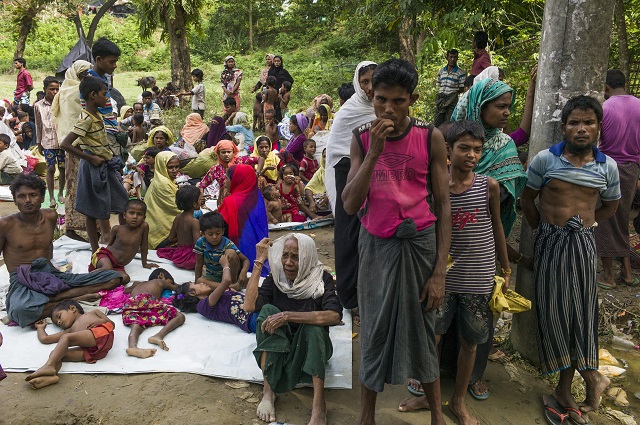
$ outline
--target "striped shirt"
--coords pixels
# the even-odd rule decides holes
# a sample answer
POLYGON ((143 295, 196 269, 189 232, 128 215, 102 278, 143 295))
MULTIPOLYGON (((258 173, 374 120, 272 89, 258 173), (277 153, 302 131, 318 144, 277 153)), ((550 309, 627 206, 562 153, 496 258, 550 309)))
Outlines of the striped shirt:
POLYGON ((96 117, 83 109, 78 120, 75 124, 72 132, 79 136, 72 144, 78 147, 84 151, 88 151, 95 155, 99 156, 108 161, 113 158, 113 151, 109 148, 103 120, 100 116, 96 117))
POLYGON ((60 147, 58 142, 56 126, 52 120, 51 109, 52 104, 45 98, 33 104, 36 128, 36 134, 40 143, 44 149, 59 149, 60 147))
POLYGON ((220 258, 227 249, 233 249, 236 253, 240 254, 240 251, 234 243, 229 239, 223 236, 220 243, 216 248, 210 244, 203 235, 198 240, 195 245, 193 251, 198 255, 202 255, 206 271, 205 277, 217 282, 221 282, 222 278, 223 268, 220 264, 220 258))
MULTIPOLYGON (((111 88, 106 77, 98 75, 94 70, 88 70, 87 75, 93 76, 101 79, 105 83, 107 87, 107 91, 106 95, 107 99, 107 103, 105 107, 99 107, 98 110, 102 116, 104 122, 104 126, 107 133, 117 134, 118 128, 117 116, 115 112, 117 109, 117 105, 115 101, 111 97, 111 88)), ((84 109, 85 103, 83 100, 82 105, 84 109)))
POLYGON ((438 72, 436 84, 438 88, 438 93, 445 94, 459 93, 460 91, 464 89, 464 83, 466 76, 466 72, 457 66, 449 73, 447 69, 447 65, 438 72))
POLYGON ((546 150, 540 151, 530 162, 527 169, 527 175, 528 179, 527 186, 535 190, 539 190, 554 179, 563 181, 580 186, 597 189, 603 201, 613 201, 621 198, 619 173, 615 160, 593 147, 594 160, 581 167, 577 167, 564 157, 563 152, 567 141, 563 141, 546 150))
POLYGON ((452 211, 452 229, 450 254, 453 259, 453 265, 447 273, 445 287, 446 292, 463 293, 490 294, 493 288, 495 271, 495 244, 489 206, 489 177, 475 174, 473 182, 467 190, 458 194, 450 192, 450 199, 452 211))

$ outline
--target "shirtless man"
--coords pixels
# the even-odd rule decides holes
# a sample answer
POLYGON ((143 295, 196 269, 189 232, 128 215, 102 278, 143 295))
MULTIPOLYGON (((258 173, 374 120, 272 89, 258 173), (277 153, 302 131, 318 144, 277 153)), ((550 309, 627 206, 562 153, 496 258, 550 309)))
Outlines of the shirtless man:
POLYGON ((93 255, 89 267, 89 271, 98 270, 115 270, 122 276, 124 285, 130 282, 130 276, 125 272, 124 267, 132 261, 139 250, 141 254, 142 266, 149 269, 159 265, 147 262, 149 225, 145 222, 146 214, 146 204, 142 201, 135 199, 130 199, 125 206, 124 216, 125 224, 114 226, 110 233, 110 239, 107 247, 100 247, 93 255))
POLYGON ((600 396, 609 383, 609 379, 598 372, 598 302, 596 280, 596 255, 594 227, 614 214, 621 196, 616 162, 596 149, 603 113, 602 108, 596 99, 586 96, 578 96, 569 100, 563 109, 561 119, 565 140, 537 154, 529 164, 527 186, 521 196, 522 211, 534 234, 534 270, 536 286, 536 309, 538 317, 538 345, 543 373, 560 372, 560 379, 552 396, 577 424, 587 423, 582 414, 598 408, 600 396), (571 383, 576 368, 586 383, 586 400, 579 406, 571 393, 571 383), (540 209, 533 201, 539 196, 540 209), (603 206, 597 207, 599 198, 603 206))
POLYGON ((41 210, 46 188, 44 181, 34 174, 20 175, 13 181, 10 187, 14 200, 19 212, 0 218, 0 250, 3 254, 5 263, 10 274, 10 284, 6 300, 8 316, 25 327, 50 314, 53 307, 61 300, 77 298, 103 290, 112 289, 121 284, 121 277, 113 272, 106 271, 97 273, 77 274, 58 272, 50 263, 53 252, 53 237, 58 215, 54 210, 41 210), (20 266, 31 266, 31 271, 48 272, 61 279, 67 285, 60 285, 60 292, 47 294, 30 289, 20 282, 17 271, 20 266))

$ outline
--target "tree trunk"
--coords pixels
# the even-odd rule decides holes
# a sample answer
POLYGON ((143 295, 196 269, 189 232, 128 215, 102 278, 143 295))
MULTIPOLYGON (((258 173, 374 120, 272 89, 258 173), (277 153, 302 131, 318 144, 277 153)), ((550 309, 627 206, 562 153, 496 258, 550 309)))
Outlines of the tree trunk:
POLYGON ((253 0, 249 0, 249 30, 250 52, 253 52, 253 0))
MULTIPOLYGON (((545 6, 534 107, 532 132, 530 142, 529 158, 561 140, 563 136, 560 125, 560 110, 569 98, 585 93, 603 100, 604 82, 608 64, 610 41, 615 0, 586 0, 579 2, 571 0, 547 0, 545 6)), ((534 336, 537 331, 537 318, 534 307, 529 312, 514 314, 511 337, 514 348, 526 359, 535 364, 539 364, 537 345, 534 336)), ((522 267, 518 267, 516 292, 533 301, 535 284, 533 273, 522 267)), ((527 256, 533 256, 533 241, 530 227, 523 218, 520 242, 520 251, 527 256)))
POLYGON ((77 33, 79 38, 84 38, 86 41, 86 38, 84 30, 79 13, 76 13, 73 17, 72 19, 76 28, 77 33))
POLYGON ((107 0, 100 8, 94 16, 90 25, 87 35, 86 39, 89 45, 92 46, 93 41, 98 24, 100 20, 109 9, 115 4, 117 0, 107 0))
POLYGON ((181 92, 189 91, 193 87, 190 75, 191 70, 190 51, 187 36, 185 21, 185 11, 179 1, 174 3, 175 12, 174 16, 170 18, 168 13, 164 13, 167 24, 167 30, 169 35, 171 58, 172 83, 178 87, 181 92))
POLYGON ((400 52, 400 57, 407 60, 415 65, 416 63, 416 43, 414 42, 414 38, 411 31, 413 23, 413 18, 409 17, 405 17, 402 21, 399 30, 400 52))
POLYGON ((624 74, 626 78, 626 89, 629 85, 630 69, 629 61, 630 62, 628 43, 628 39, 627 28, 625 18, 625 11, 624 0, 616 0, 615 9, 615 16, 618 35, 619 68, 624 74))
POLYGON ((23 56, 26 46, 26 42, 27 38, 31 31, 33 27, 33 22, 41 8, 32 6, 25 12, 25 15, 21 18, 20 23, 20 28, 17 39, 16 48, 14 55, 14 58, 21 57, 23 56))

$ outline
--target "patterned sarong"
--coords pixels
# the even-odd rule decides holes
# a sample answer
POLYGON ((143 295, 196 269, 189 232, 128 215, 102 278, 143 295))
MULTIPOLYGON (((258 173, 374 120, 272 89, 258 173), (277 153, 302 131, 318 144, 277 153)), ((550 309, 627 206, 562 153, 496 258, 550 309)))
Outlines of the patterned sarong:
POLYGON ((123 324, 127 326, 135 325, 139 325, 144 328, 160 325, 166 325, 172 319, 176 317, 178 312, 176 308, 160 300, 149 294, 143 293, 132 297, 124 303, 123 307, 122 316, 123 324))
POLYGON ((544 373, 551 373, 566 369, 574 365, 579 370, 598 369, 598 342, 597 338, 598 326, 598 289, 596 283, 596 252, 593 226, 585 229, 579 216, 574 216, 562 228, 541 221, 534 244, 534 272, 536 284, 535 301, 538 320, 538 348, 540 356, 541 368, 544 373))

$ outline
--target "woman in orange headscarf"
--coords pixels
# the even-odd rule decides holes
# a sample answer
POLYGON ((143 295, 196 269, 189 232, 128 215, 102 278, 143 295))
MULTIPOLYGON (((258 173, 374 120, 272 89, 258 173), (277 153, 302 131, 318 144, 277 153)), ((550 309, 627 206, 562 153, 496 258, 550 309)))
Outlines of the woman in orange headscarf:
POLYGON ((192 113, 186 116, 185 124, 180 133, 183 142, 192 146, 196 149, 197 152, 201 151, 204 146, 203 138, 206 142, 206 136, 209 130, 209 128, 203 121, 199 113, 192 113))

